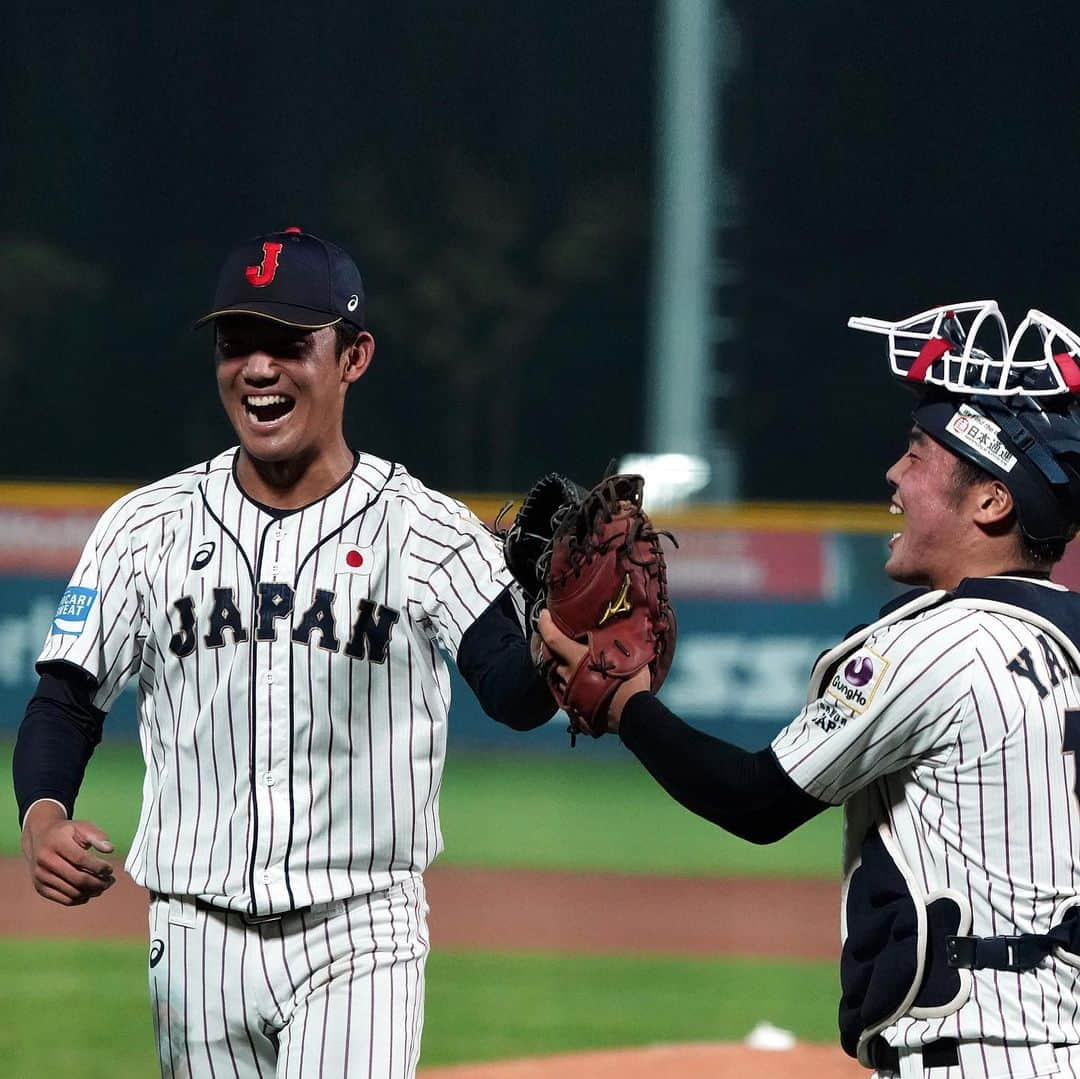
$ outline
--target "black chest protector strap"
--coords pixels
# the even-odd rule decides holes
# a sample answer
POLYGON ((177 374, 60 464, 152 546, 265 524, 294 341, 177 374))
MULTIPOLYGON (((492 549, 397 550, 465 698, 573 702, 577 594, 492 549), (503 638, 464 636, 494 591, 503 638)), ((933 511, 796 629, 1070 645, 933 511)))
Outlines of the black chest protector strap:
POLYGON ((1080 952, 1080 906, 1071 906, 1047 934, 1024 934, 982 937, 959 935, 948 936, 946 943, 947 958, 950 967, 971 970, 990 969, 1017 972, 1025 972, 1035 969, 1051 954, 1080 952))

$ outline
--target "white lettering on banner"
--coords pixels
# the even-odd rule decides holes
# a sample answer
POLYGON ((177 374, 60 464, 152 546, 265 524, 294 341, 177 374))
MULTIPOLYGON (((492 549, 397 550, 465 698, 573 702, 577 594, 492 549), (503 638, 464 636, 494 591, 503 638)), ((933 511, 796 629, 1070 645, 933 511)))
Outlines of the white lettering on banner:
POLYGON ((75 558, 92 530, 98 516, 98 511, 69 511, 62 514, 55 514, 0 508, 0 548, 25 548, 38 549, 42 547, 75 552, 75 558))
POLYGON ((833 643, 830 639, 805 636, 750 636, 725 634, 680 635, 671 673, 661 692, 661 698, 673 711, 685 717, 736 717, 767 722, 785 722, 794 718, 804 705, 808 676, 817 657, 833 643))
POLYGON ((0 615, 0 687, 32 687, 36 680, 34 664, 41 647, 42 642, 49 631, 56 608, 55 597, 40 596, 34 599, 23 614, 9 613, 0 615))
MULTIPOLYGON (((32 598, 21 613, 12 610, 0 611, 0 688, 17 689, 29 696, 38 682, 35 664, 43 642, 51 629, 57 603, 55 594, 43 594, 32 598)), ((132 680, 124 689, 124 693, 135 693, 138 680, 132 680)))
POLYGON ((705 558, 694 559, 681 555, 672 559, 669 569, 669 583, 672 594, 693 596, 701 594, 735 595, 756 594, 762 591, 767 576, 765 567, 746 556, 720 560, 705 558))

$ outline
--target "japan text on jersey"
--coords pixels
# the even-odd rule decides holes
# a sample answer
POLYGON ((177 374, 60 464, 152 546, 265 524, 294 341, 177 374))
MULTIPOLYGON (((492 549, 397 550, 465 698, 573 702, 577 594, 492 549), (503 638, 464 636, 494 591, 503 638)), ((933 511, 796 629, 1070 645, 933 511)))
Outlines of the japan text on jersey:
POLYGON ((107 712, 129 679, 138 682, 140 735, 148 772, 139 827, 127 864, 136 881, 160 893, 197 895, 218 904, 264 913, 373 892, 422 872, 442 847, 438 808, 450 692, 445 656, 454 657, 464 632, 510 583, 496 539, 463 505, 424 486, 399 466, 362 454, 343 483, 313 505, 282 514, 248 500, 235 481, 233 450, 123 498, 103 515, 78 564, 56 619, 68 628, 51 632, 39 659, 81 665, 97 683, 94 705, 107 712))

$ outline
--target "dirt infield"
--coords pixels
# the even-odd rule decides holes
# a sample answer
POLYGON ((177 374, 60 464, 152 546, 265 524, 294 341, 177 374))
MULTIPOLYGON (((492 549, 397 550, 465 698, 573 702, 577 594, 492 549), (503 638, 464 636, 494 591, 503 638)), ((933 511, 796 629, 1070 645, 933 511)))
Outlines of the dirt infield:
MULTIPOLYGON (((593 953, 715 954, 816 959, 838 956, 839 885, 828 882, 757 878, 732 880, 476 869, 437 866, 424 874, 431 908, 430 923, 432 943, 438 948, 593 953), (601 907, 612 913, 600 923, 593 914, 601 907)), ((39 898, 33 891, 22 860, 0 858, 0 934, 22 936, 142 938, 146 933, 147 897, 123 872, 107 895, 81 908, 65 909, 39 898)))
POLYGON ((425 1069, 420 1074, 420 1079, 655 1079, 658 1075, 670 1079, 852 1079, 866 1079, 869 1073, 839 1050, 824 1046, 800 1045, 785 1051, 758 1050, 736 1045, 691 1044, 655 1046, 642 1049, 570 1054, 484 1065, 462 1065, 425 1069))
MULTIPOLYGON (((425 875, 431 910, 431 941, 436 948, 464 950, 762 956, 779 958, 834 959, 838 953, 839 889, 835 883, 815 881, 678 878, 477 869, 437 866, 425 875), (592 913, 601 907, 612 913, 600 923, 592 913)), ((835 1048, 805 1045, 778 1052, 735 1045, 668 1045, 638 1049, 563 1055, 526 1060, 425 1069, 421 1079, 634 1079, 664 1075, 671 1079, 720 1079, 752 1075, 757 1079, 851 1079, 868 1074, 835 1048)), ((0 858, 0 935, 90 938, 144 938, 147 924, 147 894, 122 873, 113 889, 87 906, 66 910, 35 896, 22 860, 0 858)))

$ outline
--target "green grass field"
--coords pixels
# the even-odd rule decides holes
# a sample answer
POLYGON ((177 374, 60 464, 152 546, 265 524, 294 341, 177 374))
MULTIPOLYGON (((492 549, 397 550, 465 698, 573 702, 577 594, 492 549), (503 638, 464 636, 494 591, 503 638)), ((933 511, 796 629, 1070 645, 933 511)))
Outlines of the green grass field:
MULTIPOLYGON (((837 977, 834 963, 779 964, 767 961, 436 953, 430 957, 422 1066, 585 1049, 683 1041, 738 1040, 763 1018, 791 1030, 805 1040, 833 1042, 837 977)), ((158 1073, 146 989, 146 952, 144 944, 0 940, 0 968, 10 973, 0 983, 0 1073, 13 1079, 141 1079, 158 1073)))
MULTIPOLYGON (((812 1041, 835 1042, 836 964, 709 959, 454 953, 436 951, 429 960, 424 1065, 657 1042, 740 1039, 758 1022, 766 1019, 812 1041)), ((586 745, 558 756, 450 754, 441 799, 446 863, 650 874, 837 877, 840 845, 839 813, 826 813, 783 842, 762 849, 736 840, 677 806, 628 755, 599 759, 586 745)), ((0 1009, 0 1076, 70 1079, 125 1079, 156 1074, 142 943, 0 940, 0 1009)), ((143 770, 136 747, 103 745, 92 760, 77 812, 105 828, 120 850, 127 849, 135 828, 143 770)), ((17 814, 8 782, 0 785, 0 854, 18 852, 17 814)), ((11 743, 0 744, 0 766, 10 775, 11 743)))
MULTIPOLYGON (((761 875, 838 878, 840 856, 840 811, 826 812, 780 843, 759 848, 730 836, 677 805, 628 753, 607 759, 590 756, 587 744, 561 754, 470 754, 450 752, 441 797, 441 810, 446 849, 441 861, 452 864, 701 876, 761 875)), ((135 831, 142 781, 142 763, 136 746, 103 744, 92 758, 76 813, 102 826, 120 850, 126 850, 135 831)), ((0 784, 0 853, 18 853, 17 813, 9 783, 0 784)), ((11 742, 0 745, 0 767, 10 776, 11 742)))

